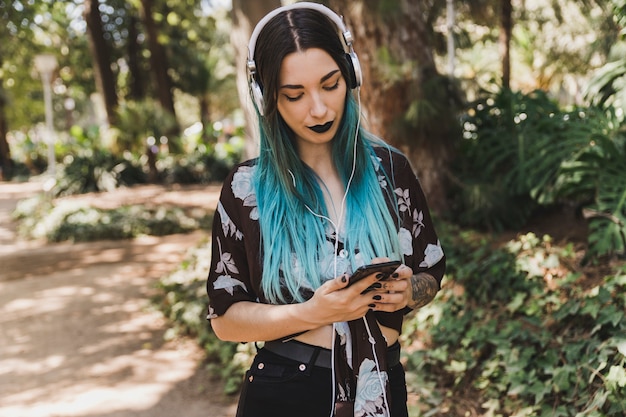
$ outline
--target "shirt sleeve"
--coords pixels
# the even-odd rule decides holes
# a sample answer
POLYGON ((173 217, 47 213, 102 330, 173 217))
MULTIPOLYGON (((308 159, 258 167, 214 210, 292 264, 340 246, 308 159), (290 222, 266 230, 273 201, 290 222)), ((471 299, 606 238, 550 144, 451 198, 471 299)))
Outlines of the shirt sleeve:
MULTIPOLYGON (((440 286, 445 270, 446 260, 432 220, 426 197, 418 180, 409 162, 405 156, 399 153, 393 153, 390 159, 390 165, 386 167, 389 173, 393 193, 395 201, 393 209, 397 208, 399 224, 398 235, 404 264, 412 268, 414 274, 424 272, 433 276, 440 286)), ((401 331, 403 315, 411 311, 408 307, 397 312, 389 313, 377 311, 376 317, 380 324, 401 331)))
POLYGON ((251 277, 247 246, 251 237, 246 234, 253 234, 251 217, 256 201, 253 197, 249 172, 249 167, 239 167, 234 170, 225 181, 213 220, 211 249, 211 262, 207 282, 207 291, 209 299, 208 319, 215 318, 224 314, 230 306, 239 301, 256 301, 256 296, 252 287, 251 277))
POLYGON ((440 285, 445 271, 445 256, 436 232, 426 198, 421 186, 406 157, 396 158, 395 164, 399 166, 396 175, 397 180, 394 185, 394 192, 397 202, 400 218, 399 240, 405 264, 413 269, 414 274, 424 272, 433 276, 440 285))

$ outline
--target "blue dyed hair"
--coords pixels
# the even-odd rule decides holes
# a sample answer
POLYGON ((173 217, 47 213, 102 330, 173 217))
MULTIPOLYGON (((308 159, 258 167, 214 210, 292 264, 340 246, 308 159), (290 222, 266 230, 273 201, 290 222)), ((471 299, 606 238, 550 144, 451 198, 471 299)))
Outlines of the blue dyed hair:
MULTIPOLYGON (((262 243, 262 290, 266 298, 273 302, 304 301, 303 291, 317 288, 325 281, 321 273, 323 248, 327 245, 326 234, 328 210, 316 175, 298 156, 294 135, 277 110, 277 88, 280 65, 287 54, 316 47, 327 52, 338 65, 345 80, 349 79, 348 66, 343 48, 332 22, 322 14, 312 9, 296 9, 279 14, 268 23, 259 35, 255 52, 259 82, 262 86, 265 103, 264 117, 259 116, 260 132, 260 152, 255 173, 255 188, 258 204, 262 243)), ((348 89, 344 113, 337 132, 332 141, 333 161, 344 185, 348 187, 354 163, 354 175, 347 192, 342 233, 344 246, 352 269, 377 257, 401 259, 396 224, 387 207, 386 199, 393 198, 393 191, 389 189, 387 197, 383 194, 375 167, 373 146, 379 141, 359 126, 359 110, 351 93, 348 89), (354 258, 358 250, 359 259, 354 258)))

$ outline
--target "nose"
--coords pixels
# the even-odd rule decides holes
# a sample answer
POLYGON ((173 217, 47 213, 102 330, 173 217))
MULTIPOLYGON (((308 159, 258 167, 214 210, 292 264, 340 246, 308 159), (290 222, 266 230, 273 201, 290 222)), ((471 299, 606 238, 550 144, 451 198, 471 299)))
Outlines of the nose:
POLYGON ((325 103, 320 94, 313 94, 311 97, 310 109, 310 113, 312 117, 317 118, 323 118, 326 114, 328 108, 325 103))

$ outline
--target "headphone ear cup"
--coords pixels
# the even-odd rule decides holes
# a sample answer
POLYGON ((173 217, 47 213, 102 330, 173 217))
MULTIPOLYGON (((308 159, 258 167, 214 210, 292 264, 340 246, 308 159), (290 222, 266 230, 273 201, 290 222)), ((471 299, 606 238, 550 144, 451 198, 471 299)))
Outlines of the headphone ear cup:
POLYGON ((358 58, 355 52, 346 53, 346 59, 348 64, 349 74, 349 88, 354 89, 360 87, 362 84, 362 75, 361 66, 358 58))
POLYGON ((264 114, 264 100, 262 90, 259 84, 253 79, 251 79, 250 84, 250 89, 252 97, 259 113, 262 117, 264 114))

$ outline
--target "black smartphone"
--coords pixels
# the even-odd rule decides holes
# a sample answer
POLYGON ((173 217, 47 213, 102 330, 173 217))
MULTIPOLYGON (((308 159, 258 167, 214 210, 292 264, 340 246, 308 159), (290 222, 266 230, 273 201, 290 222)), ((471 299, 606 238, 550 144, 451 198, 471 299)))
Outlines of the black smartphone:
POLYGON ((391 261, 387 262, 365 265, 358 268, 354 272, 349 279, 348 286, 349 286, 374 273, 379 273, 383 274, 382 280, 386 279, 401 265, 401 261, 391 261))

